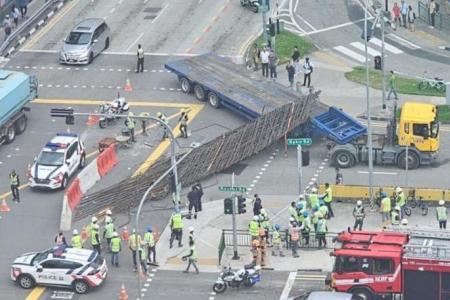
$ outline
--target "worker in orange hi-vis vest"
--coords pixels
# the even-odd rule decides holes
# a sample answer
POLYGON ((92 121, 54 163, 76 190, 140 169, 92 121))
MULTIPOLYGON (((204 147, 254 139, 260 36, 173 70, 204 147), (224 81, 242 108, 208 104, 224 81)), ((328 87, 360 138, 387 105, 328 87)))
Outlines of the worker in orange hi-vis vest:
POLYGON ((260 260, 260 250, 259 246, 260 246, 259 240, 253 240, 252 243, 251 254, 252 252, 252 264, 256 265, 259 264, 260 260))

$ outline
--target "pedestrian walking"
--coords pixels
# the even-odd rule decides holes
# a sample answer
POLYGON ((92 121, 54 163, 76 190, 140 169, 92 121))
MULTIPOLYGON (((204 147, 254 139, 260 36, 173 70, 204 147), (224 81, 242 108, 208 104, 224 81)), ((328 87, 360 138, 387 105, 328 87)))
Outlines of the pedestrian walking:
POLYGON ((91 239, 91 245, 94 251, 95 250, 100 256, 101 254, 101 244, 99 232, 99 225, 97 224, 95 224, 93 225, 92 226, 90 235, 91 239))
POLYGON ((197 219, 197 215, 201 196, 200 197, 200 192, 194 185, 193 187, 192 185, 191 190, 187 195, 188 201, 188 206, 189 214, 187 218, 190 219, 191 219, 192 213, 192 209, 194 209, 194 219, 197 219))
POLYGON ((13 5, 11 10, 11 14, 14 24, 14 28, 17 28, 18 26, 19 16, 20 12, 18 8, 14 5, 13 5))
POLYGON ((190 241, 189 244, 190 249, 189 250, 189 254, 182 257, 183 262, 184 261, 188 260, 188 264, 186 270, 182 271, 185 273, 189 273, 189 270, 191 265, 193 266, 195 270, 195 274, 199 274, 199 270, 197 266, 197 255, 194 243, 194 241, 190 241))
POLYGON ((3 24, 5 36, 5 40, 9 37, 12 31, 12 22, 10 18, 9 14, 7 14, 4 19, 3 24))
POLYGON ((301 230, 297 227, 297 223, 295 222, 292 224, 291 224, 289 232, 290 233, 291 243, 292 254, 295 258, 299 257, 297 250, 299 246, 299 230, 301 230))
POLYGON ((436 208, 436 217, 438 221, 440 230, 441 229, 446 229, 446 226, 448 217, 448 213, 447 209, 445 205, 445 201, 444 200, 440 200, 439 202, 439 206, 437 207, 436 208))
POLYGON ((323 247, 322 246, 326 247, 327 246, 326 237, 327 231, 328 233, 327 222, 326 220, 320 213, 319 217, 317 234, 318 240, 318 245, 319 249, 323 247))
POLYGON ((401 20, 400 13, 401 15, 400 8, 397 2, 395 2, 392 9, 393 13, 393 20, 392 25, 394 30, 396 30, 397 24, 399 25, 397 26, 401 26, 401 20))
POLYGON ((313 71, 313 65, 310 61, 309 57, 306 57, 303 65, 304 79, 303 86, 305 86, 310 87, 311 79, 311 75, 313 71), (307 82, 307 86, 306 84, 307 82))
POLYGON ((435 1, 433 0, 431 0, 428 5, 429 19, 430 27, 433 28, 435 27, 435 18, 437 10, 437 6, 435 1))
POLYGON ((152 226, 148 225, 150 226, 147 226, 147 231, 144 235, 144 238, 145 244, 147 248, 147 254, 148 264, 152 264, 156 265, 157 264, 156 259, 156 241, 152 226))
POLYGON ((290 87, 293 87, 295 74, 296 74, 296 70, 294 66, 292 65, 290 61, 289 61, 286 66, 286 68, 288 76, 288 80, 290 84, 290 87))
POLYGON ((26 18, 27 13, 27 9, 29 1, 30 0, 19 0, 19 6, 21 14, 22 19, 23 18, 26 18))
POLYGON ((282 244, 281 246, 282 241, 280 233, 280 226, 279 224, 275 224, 274 226, 274 230, 272 234, 272 246, 273 244, 272 252, 272 256, 276 256, 279 255, 280 257, 284 257, 284 255, 282 249, 282 244))
POLYGON ((268 47, 264 47, 262 51, 260 53, 260 57, 262 69, 262 76, 264 77, 268 77, 269 63, 269 54, 270 54, 267 48, 268 47))
POLYGON ((362 229, 365 217, 366 216, 364 208, 362 205, 362 201, 358 199, 356 207, 353 210, 353 215, 355 219, 354 225, 353 227, 353 231, 357 231, 356 230, 358 227, 359 231, 362 231, 362 229))
POLYGON ((411 5, 409 5, 408 10, 408 20, 410 31, 413 32, 415 31, 415 23, 416 15, 411 5))
POLYGON ((128 115, 127 119, 125 121, 125 126, 127 127, 129 134, 131 143, 132 142, 136 142, 135 137, 135 129, 136 123, 133 117, 135 115, 131 112, 129 112, 128 115))
POLYGON ((54 240, 54 244, 55 242, 56 246, 60 246, 64 245, 67 246, 66 238, 65 237, 63 233, 63 232, 60 231, 55 237, 54 240))
POLYGON ((140 246, 138 250, 139 260, 142 274, 144 275, 148 275, 147 260, 147 251, 145 248, 145 241, 141 241, 140 246))
POLYGON ((391 95, 393 94, 395 98, 395 100, 398 100, 398 97, 396 89, 396 77, 393 70, 390 71, 389 84, 389 90, 387 98, 387 100, 390 100, 391 95))
POLYGON ((254 71, 257 71, 259 68, 260 58, 260 54, 261 52, 257 44, 254 44, 253 55, 252 53, 253 67, 254 71))
POLYGON ((198 181, 194 184, 193 188, 194 186, 197 191, 198 191, 197 200, 197 208, 199 212, 202 211, 202 196, 204 195, 202 186, 200 182, 198 181))
POLYGON ((73 235, 71 239, 71 247, 77 249, 81 249, 83 246, 83 242, 79 233, 77 229, 74 229, 73 231, 73 235))
POLYGON ((408 8, 408 4, 404 1, 406 0, 401 0, 401 7, 400 7, 402 19, 403 27, 406 28, 407 28, 407 20, 408 8))
POLYGON ((183 110, 179 119, 179 129, 183 138, 188 138, 188 128, 187 130, 188 117, 187 113, 184 111, 183 110))
POLYGON ((133 228, 132 233, 129 237, 128 242, 128 247, 132 253, 132 257, 135 273, 137 270, 137 253, 141 243, 141 236, 136 233, 136 229, 134 229, 133 228))
POLYGON ((19 192, 20 180, 19 176, 14 169, 13 169, 9 175, 10 183, 10 187, 13 198, 12 200, 17 202, 18 204, 20 201, 20 196, 19 192))
POLYGON ((386 192, 381 192, 381 198, 382 198, 380 207, 380 211, 382 215, 382 227, 388 225, 389 221, 389 216, 391 209, 391 199, 388 197, 386 192))
MULTIPOLYGON (((157 114, 157 118, 158 118, 165 123, 168 124, 168 119, 166 115, 164 113, 158 112, 157 114)), ((160 124, 161 129, 162 127, 163 133, 161 140, 168 138, 168 131, 166 127, 162 124, 160 124)))
POLYGON ((110 251, 110 247, 111 239, 113 238, 113 234, 116 230, 115 231, 114 225, 112 222, 112 220, 108 220, 108 221, 105 226, 103 233, 103 239, 107 238, 106 239, 107 243, 109 251, 110 251))
POLYGON ((299 73, 300 71, 300 54, 299 50, 297 46, 295 46, 293 50, 293 52, 291 57, 295 71, 295 75, 299 73))
POLYGON ((121 240, 118 235, 117 231, 113 232, 113 236, 111 240, 111 264, 112 266, 119 267, 119 253, 121 252, 122 248, 121 244, 121 240))
POLYGON ((332 200, 333 202, 332 194, 332 190, 329 184, 330 183, 325 183, 325 192, 323 196, 321 197, 324 201, 328 209, 328 217, 330 218, 334 217, 334 214, 332 208, 332 200))
POLYGON ((252 202, 253 204, 253 212, 254 216, 258 216, 260 215, 260 211, 262 208, 262 201, 258 195, 259 194, 254 194, 254 198, 252 202))
POLYGON ((273 49, 270 50, 269 58, 269 62, 270 78, 275 81, 277 77, 277 70, 276 70, 278 63, 279 60, 278 57, 273 49))
POLYGON ((142 72, 144 72, 144 51, 141 45, 141 44, 138 45, 137 54, 137 68, 135 72, 137 73, 142 72))
POLYGON ((341 171, 340 172, 340 168, 336 167, 335 169, 336 177, 335 175, 336 182, 335 180, 337 186, 338 185, 342 185, 343 183, 343 175, 341 171))
POLYGON ((175 208, 175 209, 171 217, 170 224, 171 231, 171 235, 169 244, 169 248, 172 248, 173 244, 173 242, 176 238, 178 241, 178 246, 180 247, 184 246, 182 244, 182 235, 183 225, 182 216, 179 208, 175 208))

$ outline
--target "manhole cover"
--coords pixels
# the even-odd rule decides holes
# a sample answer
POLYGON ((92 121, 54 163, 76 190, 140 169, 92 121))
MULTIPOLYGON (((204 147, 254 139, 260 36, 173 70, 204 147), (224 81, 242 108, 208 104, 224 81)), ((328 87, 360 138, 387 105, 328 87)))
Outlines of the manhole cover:
POLYGON ((144 12, 149 13, 157 13, 162 9, 159 7, 148 7, 144 9, 144 12))

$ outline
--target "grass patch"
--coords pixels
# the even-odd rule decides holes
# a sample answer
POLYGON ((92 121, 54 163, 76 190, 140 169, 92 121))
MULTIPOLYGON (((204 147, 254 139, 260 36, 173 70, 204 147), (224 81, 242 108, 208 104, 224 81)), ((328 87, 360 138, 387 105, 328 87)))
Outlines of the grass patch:
MULTIPOLYGON (((420 80, 396 75, 397 81, 397 93, 402 94, 418 95, 429 96, 435 96, 444 97, 446 92, 440 92, 434 89, 426 89, 422 90, 418 88, 420 80)), ((345 77, 349 80, 358 83, 365 84, 366 80, 366 76, 365 67, 357 67, 353 68, 353 70, 345 73, 345 77)), ((382 71, 379 70, 369 69, 370 87, 380 90, 382 89, 382 71)), ((387 71, 386 76, 386 86, 388 86, 389 74, 387 71)))
MULTIPOLYGON (((286 31, 282 31, 280 34, 276 35, 275 50, 278 56, 279 60, 279 64, 283 64, 288 62, 291 58, 294 46, 298 47, 302 58, 306 56, 306 55, 311 53, 315 48, 313 44, 309 41, 290 32, 286 31)), ((256 41, 257 45, 261 48, 264 43, 263 34, 256 41)))

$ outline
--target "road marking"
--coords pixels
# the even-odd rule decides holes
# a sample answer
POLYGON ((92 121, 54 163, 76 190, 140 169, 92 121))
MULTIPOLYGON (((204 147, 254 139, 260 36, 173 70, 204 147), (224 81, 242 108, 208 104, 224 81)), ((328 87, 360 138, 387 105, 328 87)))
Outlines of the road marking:
POLYGON ((66 5, 55 18, 51 19, 49 23, 43 28, 34 36, 30 39, 28 41, 25 45, 23 49, 29 49, 34 46, 39 39, 49 31, 74 7, 81 1, 79 0, 74 0, 74 1, 66 5))
MULTIPOLYGON (((391 52, 395 54, 399 54, 403 53, 403 51, 385 42, 384 44, 385 44, 384 46, 386 50, 391 52)), ((380 39, 373 37, 372 38, 370 41, 370 43, 374 44, 380 47, 382 46, 382 42, 380 39)))
MULTIPOLYGON (((84 99, 86 100, 78 99, 46 99, 40 98, 32 101, 31 103, 42 104, 52 104, 52 105, 56 104, 79 105, 99 105, 105 102, 104 101, 96 100, 92 100, 84 99)), ((144 100, 132 100, 127 102, 130 106, 145 107, 154 107, 177 108, 191 108, 192 105, 188 104, 173 103, 159 102, 147 102, 144 100)), ((204 105, 199 105, 202 106, 204 105)))
POLYGON ((351 58, 356 60, 362 63, 363 62, 365 62, 365 57, 343 46, 337 46, 333 48, 338 51, 347 56, 351 57, 351 58))
MULTIPOLYGON (((372 174, 379 175, 390 175, 394 176, 399 174, 395 172, 379 172, 375 171, 371 173, 374 173, 372 174)), ((357 171, 357 173, 362 174, 369 174, 369 172, 367 171, 357 171)))
POLYGON ((297 18, 298 17, 309 27, 314 31, 318 30, 317 29, 305 19, 299 14, 297 14, 297 18))
MULTIPOLYGON (((356 48, 360 50, 365 52, 365 45, 360 42, 354 42, 349 44, 356 48)), ((367 46, 367 51, 369 55, 374 56, 381 56, 381 53, 372 48, 368 47, 367 46)))
POLYGON ((35 287, 25 299, 26 300, 36 300, 40 298, 43 293, 44 293, 45 289, 44 287, 35 287))
POLYGON ((141 39, 144 34, 144 32, 142 32, 137 38, 135 41, 133 41, 125 51, 128 52, 139 40, 140 39, 141 39))
POLYGON ((110 14, 115 13, 113 12, 117 9, 114 7, 110 10, 110 14))
POLYGON ((160 11, 158 15, 153 19, 151 23, 153 24, 153 23, 157 21, 160 16, 161 16, 168 6, 168 4, 166 4, 160 11))
POLYGON ((402 38, 399 36, 395 34, 390 34, 387 36, 395 38, 397 40, 403 45, 415 49, 420 49, 421 47, 407 40, 402 38))
MULTIPOLYGON (((338 29, 344 27, 353 25, 357 23, 363 22, 366 19, 362 18, 364 19, 361 19, 344 23, 328 27, 316 30, 316 31, 305 32, 300 36, 306 36, 324 32, 333 30, 338 29)), ((370 17, 369 20, 374 18, 370 17)))
POLYGON ((289 296, 289 294, 292 288, 297 275, 297 272, 290 272, 284 288, 280 297, 279 300, 287 300, 289 296))

